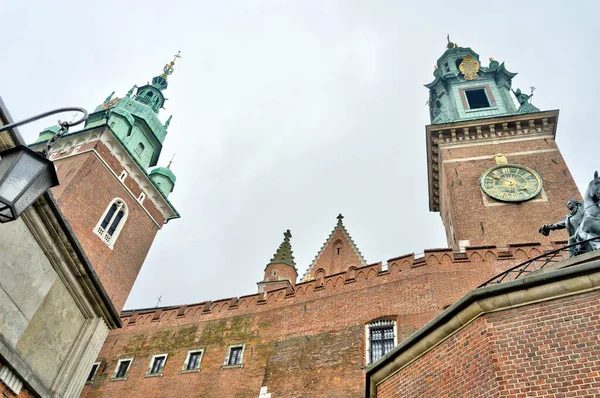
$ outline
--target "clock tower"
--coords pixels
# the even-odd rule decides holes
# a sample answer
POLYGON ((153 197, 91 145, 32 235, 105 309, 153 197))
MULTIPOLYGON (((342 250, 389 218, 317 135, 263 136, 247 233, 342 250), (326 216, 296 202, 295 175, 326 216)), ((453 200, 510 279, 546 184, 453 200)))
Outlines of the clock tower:
POLYGON ((429 206, 431 211, 439 212, 446 230, 448 245, 458 251, 467 246, 495 245, 502 246, 512 244, 539 242, 549 246, 551 240, 567 240, 565 231, 545 237, 537 231, 541 225, 561 220, 568 211, 566 205, 569 198, 581 198, 574 181, 555 141, 559 110, 541 111, 530 103, 531 95, 511 88, 512 78, 517 75, 508 71, 504 64, 491 58, 487 67, 480 63, 479 55, 469 48, 461 47, 449 41, 446 51, 438 60, 434 70, 434 81, 426 85, 429 90, 429 101, 431 124, 426 127, 429 187, 429 206), (511 97, 511 91, 518 103, 518 107, 511 97))

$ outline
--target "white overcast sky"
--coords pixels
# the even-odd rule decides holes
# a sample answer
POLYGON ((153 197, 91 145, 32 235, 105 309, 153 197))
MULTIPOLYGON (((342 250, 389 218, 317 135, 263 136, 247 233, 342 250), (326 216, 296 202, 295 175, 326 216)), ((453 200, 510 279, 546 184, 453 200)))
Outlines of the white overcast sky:
MULTIPOLYGON (((439 214, 428 212, 425 125, 429 123, 424 84, 432 81, 433 65, 445 49, 447 33, 454 42, 478 52, 485 67, 490 56, 506 64, 508 71, 519 72, 512 85, 528 92, 531 85, 537 88, 532 102, 542 110, 561 109, 557 140, 581 190, 600 166, 598 159, 598 133, 600 42, 597 1, 359 1, 14 1, 0 0, 2 27, 2 61, 0 65, 0 93, 16 120, 60 106, 81 106, 93 111, 114 89, 121 98, 133 84, 141 85, 155 77, 178 50, 183 51, 165 93, 169 99, 160 119, 174 115, 159 163, 163 165, 176 153, 172 168, 179 178, 170 198, 183 217, 168 223, 157 237, 125 308, 152 307, 161 295, 163 306, 253 294, 264 269, 289 227, 298 269, 302 275, 333 228, 341 211, 347 228, 370 264, 407 253, 447 246, 439 214)), ((55 118, 20 128, 30 143, 55 118)))

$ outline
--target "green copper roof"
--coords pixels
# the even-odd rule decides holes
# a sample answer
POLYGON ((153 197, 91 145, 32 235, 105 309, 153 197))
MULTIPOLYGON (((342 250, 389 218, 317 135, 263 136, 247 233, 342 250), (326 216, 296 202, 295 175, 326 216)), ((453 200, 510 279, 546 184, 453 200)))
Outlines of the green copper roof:
POLYGON ((49 127, 48 127, 43 130, 39 135, 38 139, 34 142, 37 142, 35 143, 48 141, 50 139, 57 133, 60 131, 60 126, 56 125, 53 126, 49 127))
POLYGON ((284 240, 279 247, 271 260, 269 264, 285 264, 291 266, 295 268, 295 263, 291 246, 290 242, 290 238, 292 237, 290 230, 288 229, 284 234, 284 240))
POLYGON ((168 178, 173 182, 173 185, 176 181, 176 178, 175 174, 171 171, 169 167, 157 167, 150 171, 150 176, 157 174, 160 174, 167 177, 168 178))

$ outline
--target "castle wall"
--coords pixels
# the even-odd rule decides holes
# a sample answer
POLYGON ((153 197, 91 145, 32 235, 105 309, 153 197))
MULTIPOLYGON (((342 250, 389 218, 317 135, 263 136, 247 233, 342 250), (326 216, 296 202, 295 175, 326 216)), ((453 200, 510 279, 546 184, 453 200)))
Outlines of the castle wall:
POLYGON ((490 313, 479 317, 462 329, 399 371, 393 374, 377 386, 377 398, 396 397, 462 397, 543 397, 596 396, 600 395, 600 375, 597 368, 600 357, 600 342, 596 336, 600 326, 600 290, 587 291, 583 290, 580 294, 490 313))
POLYGON ((257 396, 261 387, 266 387, 273 397, 356 397, 364 395, 364 370, 366 366, 365 324, 380 318, 396 320, 399 343, 467 292, 499 272, 529 258, 540 254, 545 249, 536 244, 504 248, 488 247, 468 249, 465 253, 454 253, 448 249, 428 250, 421 259, 408 255, 389 260, 386 267, 378 263, 298 284, 295 289, 289 288, 267 293, 189 305, 127 312, 123 314, 124 329, 111 332, 98 358, 100 369, 92 383, 84 388, 82 397, 117 396, 139 397, 148 396, 210 396, 245 397, 257 396), (228 344, 246 343, 242 367, 222 369, 228 344), (199 372, 181 373, 187 351, 205 349, 199 372), (167 361, 161 377, 145 377, 153 355, 168 353, 167 361), (119 359, 134 357, 126 380, 110 381, 119 359))

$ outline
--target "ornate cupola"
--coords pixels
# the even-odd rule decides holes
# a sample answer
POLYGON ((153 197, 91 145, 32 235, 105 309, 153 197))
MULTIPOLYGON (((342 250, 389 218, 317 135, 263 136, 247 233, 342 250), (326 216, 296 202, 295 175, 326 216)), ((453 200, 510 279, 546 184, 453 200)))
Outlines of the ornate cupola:
MULTIPOLYGON (((510 95, 512 79, 516 76, 516 73, 509 72, 503 64, 490 57, 488 66, 482 66, 478 54, 468 47, 461 47, 451 42, 448 36, 447 48, 434 67, 434 81, 426 85, 429 90, 429 102, 431 124, 439 124, 499 116, 517 113, 517 109, 510 95)), ((538 110, 534 109, 529 108, 530 112, 538 110)))
POLYGON ((149 174, 150 178, 166 198, 173 191, 176 180, 176 176, 171 169, 171 165, 173 161, 172 158, 167 167, 159 167, 152 169, 149 174))
POLYGON ((287 230, 284 234, 284 240, 279 247, 271 260, 265 269, 264 277, 263 281, 257 283, 259 293, 266 292, 289 286, 295 286, 297 277, 298 276, 290 241, 292 236, 290 230, 287 230))
POLYGON ((163 73, 153 78, 151 83, 138 87, 134 85, 123 98, 117 97, 113 98, 114 92, 90 115, 85 128, 95 127, 102 125, 108 125, 115 135, 140 166, 147 170, 157 164, 171 118, 164 124, 159 120, 158 115, 166 100, 162 92, 168 87, 167 78, 173 73, 175 61, 180 57, 179 52, 171 62, 167 63, 163 68, 163 73))

